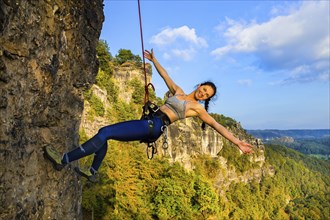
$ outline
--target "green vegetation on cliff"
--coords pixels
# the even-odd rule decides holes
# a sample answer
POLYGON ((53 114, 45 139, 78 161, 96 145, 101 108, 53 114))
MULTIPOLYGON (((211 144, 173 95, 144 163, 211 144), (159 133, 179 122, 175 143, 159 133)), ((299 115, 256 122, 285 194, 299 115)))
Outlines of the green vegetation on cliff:
POLYGON ((109 60, 110 62, 113 58, 110 52, 109 51, 110 49, 106 41, 102 40, 100 40, 97 45, 96 49, 97 53, 97 57, 99 61, 99 69, 106 72, 110 74, 112 73, 112 71, 109 65, 109 60))
POLYGON ((119 53, 116 55, 114 60, 116 64, 117 63, 120 64, 120 65, 128 61, 132 61, 133 62, 137 64, 135 65, 140 65, 142 64, 142 60, 140 56, 139 55, 135 55, 129 50, 125 49, 121 49, 117 52, 119 53))

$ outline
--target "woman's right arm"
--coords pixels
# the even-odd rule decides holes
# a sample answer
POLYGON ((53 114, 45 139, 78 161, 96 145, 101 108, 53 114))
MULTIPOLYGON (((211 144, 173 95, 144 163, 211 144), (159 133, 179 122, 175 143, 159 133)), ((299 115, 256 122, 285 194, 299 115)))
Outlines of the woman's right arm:
POLYGON ((216 120, 207 113, 205 109, 203 109, 199 111, 199 118, 206 123, 216 130, 216 131, 234 144, 238 146, 238 147, 243 153, 248 154, 253 153, 253 146, 250 144, 241 140, 240 140, 236 137, 223 126, 217 122, 216 121, 216 120))
POLYGON ((174 83, 174 82, 170 77, 166 70, 163 68, 155 57, 152 48, 150 53, 148 50, 145 50, 144 55, 145 59, 146 58, 153 63, 157 71, 163 79, 165 82, 167 86, 172 94, 176 94, 177 90, 182 90, 179 86, 174 83))

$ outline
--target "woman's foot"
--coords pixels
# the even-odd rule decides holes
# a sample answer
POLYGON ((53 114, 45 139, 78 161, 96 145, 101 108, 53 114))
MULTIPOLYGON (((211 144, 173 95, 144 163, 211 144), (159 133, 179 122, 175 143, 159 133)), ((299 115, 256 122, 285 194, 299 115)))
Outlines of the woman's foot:
POLYGON ((46 158, 52 162, 54 168, 59 171, 63 169, 64 168, 66 164, 62 164, 61 159, 62 161, 62 157, 61 155, 56 149, 51 146, 46 146, 44 150, 46 158))
POLYGON ((91 182, 95 183, 97 180, 97 173, 93 174, 90 170, 91 169, 82 169, 78 167, 75 167, 74 170, 80 175, 86 178, 91 182))

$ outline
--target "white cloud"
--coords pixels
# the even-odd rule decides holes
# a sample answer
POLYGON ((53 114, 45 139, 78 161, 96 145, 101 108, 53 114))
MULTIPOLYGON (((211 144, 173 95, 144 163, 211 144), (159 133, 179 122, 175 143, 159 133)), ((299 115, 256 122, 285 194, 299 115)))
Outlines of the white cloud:
POLYGON ((163 52, 163 57, 165 60, 169 60, 171 57, 171 55, 169 53, 165 52, 164 54, 163 52))
POLYGON ((319 74, 318 78, 319 76, 319 80, 324 81, 330 82, 330 73, 328 72, 324 72, 320 74, 319 74))
MULTIPOLYGON (((223 35, 227 41, 227 45, 215 49, 210 53, 219 58, 228 54, 243 53, 250 54, 256 57, 260 68, 273 71, 286 70, 291 73, 287 81, 302 81, 327 79, 326 75, 329 75, 330 44, 329 27, 329 1, 305 1, 295 10, 290 10, 290 14, 282 15, 278 15, 267 22, 258 24, 254 21, 247 23, 236 21, 226 18, 227 26, 223 35)), ((271 13, 278 14, 280 9, 273 9, 271 13)))
POLYGON ((186 61, 191 60, 196 52, 197 48, 209 47, 205 39, 197 35, 195 29, 187 26, 182 26, 177 28, 172 28, 168 27, 164 29, 159 33, 151 37, 150 43, 151 43, 157 46, 161 49, 166 50, 163 55, 166 59, 170 59, 173 57, 180 58, 186 61))
POLYGON ((252 80, 248 79, 241 79, 243 80, 238 80, 237 82, 238 84, 246 86, 250 86, 252 84, 252 80))
POLYGON ((187 61, 191 60, 196 52, 195 53, 195 49, 191 48, 182 50, 176 49, 172 50, 172 55, 173 53, 176 57, 180 57, 184 60, 187 61))
POLYGON ((181 39, 189 43, 202 47, 207 47, 207 43, 202 37, 198 37, 194 28, 191 28, 191 29, 187 26, 182 26, 178 28, 166 28, 156 35, 151 38, 150 42, 156 45, 162 46, 165 45, 171 44, 176 41, 176 40, 181 39))

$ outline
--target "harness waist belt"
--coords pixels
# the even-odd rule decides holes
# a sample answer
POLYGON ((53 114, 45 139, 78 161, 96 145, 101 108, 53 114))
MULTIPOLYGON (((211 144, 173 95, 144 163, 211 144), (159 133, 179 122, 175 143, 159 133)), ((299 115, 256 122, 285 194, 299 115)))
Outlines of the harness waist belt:
POLYGON ((171 123, 170 119, 168 117, 165 113, 160 110, 157 111, 153 114, 158 117, 163 121, 166 126, 170 125, 171 123))

